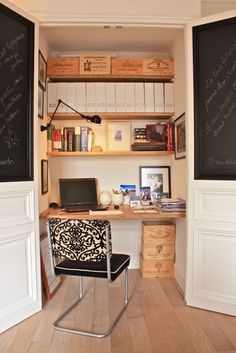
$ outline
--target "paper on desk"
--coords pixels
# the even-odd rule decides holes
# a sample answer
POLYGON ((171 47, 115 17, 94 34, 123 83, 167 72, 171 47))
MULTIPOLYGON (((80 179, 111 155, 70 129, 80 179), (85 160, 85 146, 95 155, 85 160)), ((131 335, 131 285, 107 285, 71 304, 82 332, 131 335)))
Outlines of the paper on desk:
POLYGON ((110 210, 98 211, 94 211, 90 210, 89 213, 89 215, 119 215, 124 213, 120 210, 110 210))

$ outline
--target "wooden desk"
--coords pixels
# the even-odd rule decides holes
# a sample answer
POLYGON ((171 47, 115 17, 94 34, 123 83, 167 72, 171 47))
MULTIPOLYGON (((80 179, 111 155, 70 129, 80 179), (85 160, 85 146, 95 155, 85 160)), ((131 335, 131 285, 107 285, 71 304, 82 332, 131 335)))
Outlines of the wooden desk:
MULTIPOLYGON (((77 212, 67 213, 61 209, 52 209, 50 208, 44 211, 40 216, 42 218, 55 217, 62 218, 66 218, 75 219, 73 218, 82 219, 104 219, 111 220, 115 219, 126 220, 146 220, 155 219, 153 220, 162 219, 174 219, 185 218, 186 214, 183 212, 175 213, 177 212, 164 213, 156 212, 158 213, 147 212, 146 210, 142 213, 135 213, 129 205, 120 205, 120 210, 124 213, 120 214, 111 214, 108 209, 107 214, 100 214, 90 215, 89 212, 77 212)), ((110 210, 113 210, 113 207, 111 207, 110 210)))

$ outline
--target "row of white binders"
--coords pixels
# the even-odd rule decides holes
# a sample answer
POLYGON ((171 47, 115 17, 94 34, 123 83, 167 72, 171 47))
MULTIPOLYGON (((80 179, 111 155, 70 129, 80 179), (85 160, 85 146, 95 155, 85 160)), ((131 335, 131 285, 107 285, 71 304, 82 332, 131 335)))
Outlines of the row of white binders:
MULTIPOLYGON (((72 107, 80 112, 141 112, 174 113, 174 83, 170 82, 166 83, 120 82, 116 83, 112 82, 80 82, 74 83, 70 82, 64 83, 49 82, 48 85, 48 113, 53 113, 57 105, 58 99, 60 99, 72 107)), ((62 104, 59 107, 58 112, 65 113, 72 113, 71 109, 62 104)))

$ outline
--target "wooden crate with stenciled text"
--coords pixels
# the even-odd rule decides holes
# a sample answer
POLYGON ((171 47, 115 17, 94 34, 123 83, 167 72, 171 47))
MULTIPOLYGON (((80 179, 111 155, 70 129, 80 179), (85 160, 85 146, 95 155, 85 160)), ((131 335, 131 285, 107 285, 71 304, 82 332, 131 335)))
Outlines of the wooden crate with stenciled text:
POLYGON ((144 58, 143 61, 143 75, 150 76, 162 76, 173 77, 174 75, 174 64, 172 59, 170 58, 144 58))
POLYGON ((167 221, 163 221, 161 222, 143 222, 142 227, 142 233, 141 256, 141 270, 143 277, 169 277, 173 276, 174 265, 175 251, 175 224, 167 221))
POLYGON ((78 57, 70 58, 71 57, 53 58, 52 57, 47 59, 47 75, 49 78, 52 77, 69 77, 78 76, 79 74, 79 59, 78 57))

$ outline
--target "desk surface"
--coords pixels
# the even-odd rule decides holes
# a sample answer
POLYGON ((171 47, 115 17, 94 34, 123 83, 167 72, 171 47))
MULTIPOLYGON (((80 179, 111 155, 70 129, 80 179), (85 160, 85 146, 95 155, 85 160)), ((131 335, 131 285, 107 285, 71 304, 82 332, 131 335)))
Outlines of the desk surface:
POLYGON ((135 213, 132 208, 128 205, 120 205, 120 210, 124 213, 120 214, 113 214, 113 207, 112 207, 102 214, 101 213, 95 214, 89 214, 89 212, 78 212, 68 213, 60 209, 54 209, 50 208, 44 211, 41 215, 42 218, 52 217, 65 218, 69 218, 74 219, 72 218, 83 219, 105 219, 109 220, 116 219, 138 219, 142 220, 153 219, 172 219, 185 218, 186 215, 185 212, 172 212, 168 213, 158 212, 152 213, 154 212, 146 210, 142 212, 135 213))

